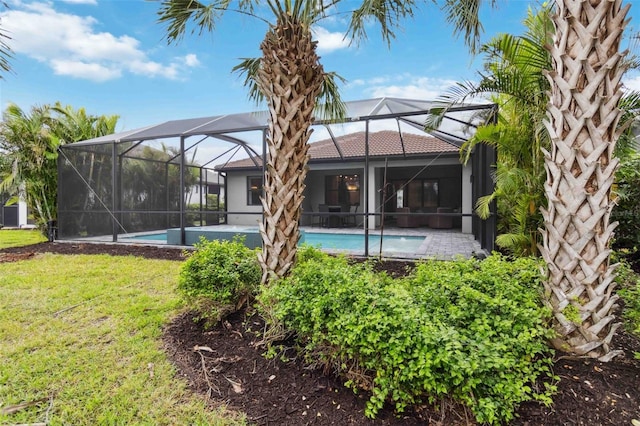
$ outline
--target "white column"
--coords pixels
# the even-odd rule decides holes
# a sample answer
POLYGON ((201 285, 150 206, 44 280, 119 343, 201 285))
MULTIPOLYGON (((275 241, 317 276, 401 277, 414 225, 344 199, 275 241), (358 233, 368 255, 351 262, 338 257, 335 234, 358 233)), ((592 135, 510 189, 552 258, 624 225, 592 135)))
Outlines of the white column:
MULTIPOLYGON (((473 210, 472 189, 472 169, 471 162, 466 163, 462 168, 462 214, 471 214, 473 210)), ((468 216, 462 218, 461 232, 469 234, 472 233, 472 218, 468 216)))
POLYGON ((19 200, 21 201, 18 201, 18 226, 21 227, 27 225, 27 204, 23 200, 19 200))
MULTIPOLYGON (((376 169, 371 163, 369 166, 368 186, 367 184, 368 196, 368 209, 369 213, 375 213, 377 210, 377 198, 376 173, 376 169)), ((376 216, 369 216, 367 222, 369 229, 375 229, 377 220, 376 221, 376 216)))

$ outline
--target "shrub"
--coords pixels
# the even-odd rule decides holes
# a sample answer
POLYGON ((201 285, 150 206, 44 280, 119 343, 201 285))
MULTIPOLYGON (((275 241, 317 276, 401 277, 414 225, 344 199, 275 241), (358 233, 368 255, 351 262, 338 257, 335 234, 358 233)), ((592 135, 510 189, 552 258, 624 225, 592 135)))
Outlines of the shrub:
POLYGON ((619 225, 616 229, 616 236, 614 242, 615 247, 640 250, 640 154, 636 154, 622 160, 620 168, 616 173, 617 184, 617 188, 616 192, 619 197, 612 213, 612 221, 618 221, 619 225))
POLYGON ((180 269, 178 288, 189 305, 198 313, 199 318, 207 320, 207 326, 213 325, 230 313, 235 312, 256 293, 261 277, 261 269, 257 259, 257 252, 246 247, 241 239, 237 238, 232 241, 207 241, 203 238, 195 245, 195 249, 188 257, 180 269))
POLYGON ((496 423, 510 420, 519 402, 534 399, 549 403, 554 386, 536 389, 536 380, 542 376, 550 376, 551 351, 545 341, 552 333, 546 326, 549 313, 540 303, 541 278, 537 260, 521 259, 511 262, 496 254, 483 261, 427 262, 419 265, 409 278, 393 279, 384 274, 374 273, 368 264, 349 265, 346 259, 322 254, 313 249, 304 248, 290 276, 263 290, 259 297, 263 304, 270 305, 277 319, 296 333, 304 344, 309 361, 323 364, 342 373, 349 379, 347 386, 372 390, 365 413, 372 418, 386 401, 391 401, 400 412, 408 405, 450 397, 470 407, 479 422, 496 423))
MULTIPOLYGON (((640 276, 634 273, 627 262, 621 261, 617 271, 616 282, 619 287, 617 293, 624 302, 623 317, 625 321, 625 328, 630 332, 640 337, 640 276)), ((640 351, 634 355, 640 359, 640 351)))

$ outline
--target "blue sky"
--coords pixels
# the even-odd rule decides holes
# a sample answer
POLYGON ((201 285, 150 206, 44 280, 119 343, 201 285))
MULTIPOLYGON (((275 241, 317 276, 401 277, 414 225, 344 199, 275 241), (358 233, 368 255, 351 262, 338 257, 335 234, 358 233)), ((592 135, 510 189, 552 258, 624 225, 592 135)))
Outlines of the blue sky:
MULTIPOLYGON (((0 81, 0 104, 3 110, 10 101, 28 110, 32 105, 50 104, 59 101, 77 108, 85 107, 90 114, 119 114, 119 130, 126 130, 174 119, 244 112, 262 108, 249 101, 240 77, 230 71, 242 58, 259 56, 259 46, 267 25, 250 17, 229 13, 223 17, 214 33, 186 37, 178 45, 166 45, 164 26, 156 22, 159 2, 136 0, 77 0, 55 1, 8 0, 10 9, 0 13, 1 24, 14 39, 9 42, 16 53, 11 62, 13 72, 0 81)), ((321 21, 315 32, 325 70, 335 71, 348 80, 342 89, 343 98, 347 101, 384 96, 433 99, 456 81, 474 78, 482 58, 472 59, 461 39, 457 39, 434 4, 425 3, 415 17, 406 21, 390 48, 379 39, 377 26, 370 26, 370 38, 357 46, 349 45, 342 39, 347 23, 337 18, 321 21)), ((498 10, 484 9, 482 15, 485 41, 502 31, 520 35, 527 8, 536 2, 512 0, 500 2, 498 10)), ((630 10, 631 28, 640 18, 640 2, 630 10)), ((626 85, 640 88, 640 83, 630 75, 626 85)))

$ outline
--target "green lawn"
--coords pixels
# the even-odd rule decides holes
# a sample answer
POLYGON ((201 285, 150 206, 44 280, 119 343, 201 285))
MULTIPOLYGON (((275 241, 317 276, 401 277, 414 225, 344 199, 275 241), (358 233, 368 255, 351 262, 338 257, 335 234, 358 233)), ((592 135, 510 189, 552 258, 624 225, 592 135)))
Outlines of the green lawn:
MULTIPOLYGON (((200 424, 205 425, 232 424, 232 414, 207 409, 202 399, 188 391, 161 349, 161 329, 179 308, 178 297, 174 291, 180 263, 131 257, 91 256, 86 255, 70 256, 43 254, 29 260, 12 263, 0 263, 0 424, 43 423, 50 425, 185 425, 200 424), (18 404, 41 401, 22 410, 18 404)), ((0 247, 7 246, 6 231, 14 239, 13 232, 0 230, 0 247)))
POLYGON ((47 240, 39 230, 4 230, 0 229, 0 249, 11 247, 19 247, 39 243, 47 240))

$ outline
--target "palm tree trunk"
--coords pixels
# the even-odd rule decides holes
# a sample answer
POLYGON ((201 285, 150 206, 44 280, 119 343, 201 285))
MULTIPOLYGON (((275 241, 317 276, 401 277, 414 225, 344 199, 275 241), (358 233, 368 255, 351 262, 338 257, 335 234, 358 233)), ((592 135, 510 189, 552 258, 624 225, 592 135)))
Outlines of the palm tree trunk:
POLYGON ((550 49, 555 69, 547 74, 551 87, 547 126, 552 143, 549 153, 545 151, 547 178, 544 186, 549 206, 543 213, 545 223, 541 253, 549 268, 545 288, 547 300, 554 313, 554 325, 558 335, 552 342, 555 348, 608 361, 619 353, 611 350, 611 340, 620 324, 615 321, 614 312, 618 296, 613 293, 616 265, 609 265, 610 243, 616 223, 608 223, 612 207, 611 189, 618 160, 612 157, 618 135, 616 129, 621 114, 617 106, 622 93, 620 82, 623 71, 619 47, 629 6, 622 8, 622 0, 557 0, 557 13, 554 17, 556 36, 550 49))
POLYGON ((299 224, 308 159, 308 140, 311 133, 310 126, 314 120, 313 111, 324 76, 324 72, 316 52, 316 42, 312 41, 309 27, 296 21, 289 15, 283 14, 275 26, 270 29, 261 45, 263 54, 258 80, 262 92, 268 102, 270 116, 267 140, 267 158, 263 200, 264 219, 260 229, 264 249, 259 257, 263 272, 262 282, 266 283, 273 278, 285 276, 296 261, 297 244, 300 237, 299 224))

